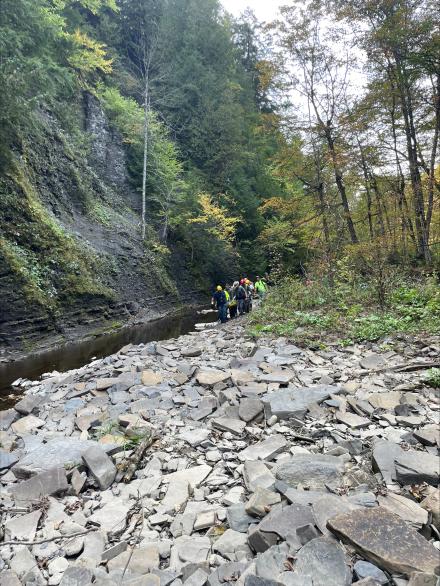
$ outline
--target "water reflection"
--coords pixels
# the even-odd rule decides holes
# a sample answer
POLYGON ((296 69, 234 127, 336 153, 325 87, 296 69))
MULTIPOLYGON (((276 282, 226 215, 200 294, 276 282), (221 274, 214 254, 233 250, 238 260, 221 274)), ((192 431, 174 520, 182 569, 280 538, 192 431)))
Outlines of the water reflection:
POLYGON ((165 318, 146 324, 135 326, 116 332, 78 343, 65 345, 53 350, 27 357, 21 360, 0 366, 0 395, 3 399, 0 403, 0 410, 10 407, 14 400, 3 400, 12 392, 11 383, 18 378, 37 379, 41 374, 55 370, 61 372, 80 367, 89 362, 93 357, 100 358, 113 354, 129 343, 136 344, 164 340, 182 335, 194 330, 196 323, 208 323, 216 320, 216 314, 212 313, 200 315, 194 311, 188 315, 174 316, 165 318))

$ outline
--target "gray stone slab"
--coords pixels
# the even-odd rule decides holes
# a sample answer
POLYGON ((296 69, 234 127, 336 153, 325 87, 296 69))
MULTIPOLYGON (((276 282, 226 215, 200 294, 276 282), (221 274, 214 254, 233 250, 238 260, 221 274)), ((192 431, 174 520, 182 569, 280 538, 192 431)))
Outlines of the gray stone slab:
POLYGON ((253 420, 260 415, 263 411, 263 403, 257 398, 244 398, 240 400, 239 411, 239 416, 243 421, 248 422, 253 420))
POLYGON ((92 574, 91 570, 83 567, 70 565, 65 571, 61 580, 60 586, 87 586, 91 584, 92 578, 92 574))
MULTIPOLYGON (((97 443, 89 440, 85 441, 70 437, 52 439, 45 444, 43 444, 21 458, 18 463, 14 465, 12 469, 15 475, 19 478, 25 478, 51 469, 55 467, 68 465, 72 466, 82 463, 82 455, 92 446, 98 445, 97 443)), ((108 453, 122 449, 121 446, 116 446, 112 444, 102 445, 102 448, 108 453)))
POLYGON ((330 535, 330 531, 327 528, 327 520, 339 514, 353 511, 361 506, 355 505, 346 498, 341 497, 337 495, 329 494, 318 499, 312 506, 313 515, 316 525, 324 535, 330 535))
POLYGON ((244 503, 239 503, 228 507, 226 511, 229 527, 235 531, 246 533, 248 529, 248 527, 252 524, 258 523, 258 519, 248 514, 246 511, 244 503))
POLYGON ((314 523, 311 507, 297 504, 293 504, 283 507, 279 507, 262 520, 259 527, 262 531, 276 534, 285 541, 288 535, 296 536, 296 529, 305 525, 314 523))
POLYGON ((285 419, 302 413, 307 410, 308 406, 316 403, 320 403, 331 396, 331 394, 336 394, 340 392, 340 388, 336 386, 326 385, 320 385, 311 387, 291 388, 283 389, 266 395, 262 398, 265 408, 266 416, 268 417, 275 415, 280 419, 285 419))
POLYGON ((21 456, 22 456, 22 452, 18 450, 12 452, 8 452, 0 448, 0 470, 8 469, 17 462, 18 462, 21 456))
POLYGON ((278 480, 275 483, 275 489, 279 491, 290 503, 295 504, 307 505, 311 505, 318 500, 327 494, 330 494, 326 491, 300 490, 291 487, 286 483, 282 481, 278 480))
POLYGON ((287 442, 284 436, 275 434, 264 440, 255 444, 249 446, 239 453, 239 457, 241 461, 252 460, 263 460, 270 461, 277 455, 287 449, 287 442))
POLYGON ((41 516, 41 511, 33 511, 33 512, 23 515, 13 517, 7 520, 4 525, 4 534, 5 540, 25 540, 30 541, 34 538, 39 520, 41 516))
POLYGON ((381 473, 385 483, 388 485, 396 481, 395 459, 403 453, 403 451, 399 445, 393 442, 385 440, 378 440, 374 442, 372 453, 372 460, 373 470, 381 473))
POLYGON ((19 413, 23 415, 27 415, 32 413, 41 403, 44 397, 37 395, 28 395, 19 401, 14 405, 14 409, 19 413))
POLYGON ((345 557, 344 551, 341 547, 334 539, 322 537, 310 541, 298 552, 296 560, 294 574, 303 578, 305 584, 307 579, 311 578, 313 586, 349 586, 352 582, 352 574, 345 557))
POLYGON ((350 513, 339 515, 328 521, 328 528, 344 541, 350 544, 364 557, 369 561, 388 571, 407 575, 415 571, 431 573, 439 567, 439 551, 421 535, 398 516, 381 507, 374 508, 363 508, 350 513))
POLYGON ((439 485, 440 467, 440 456, 419 451, 409 450, 411 451, 404 451, 395 458, 396 473, 397 481, 404 485, 419 484, 426 482, 435 486, 439 485))
POLYGON ((276 478, 285 482, 289 485, 295 488, 299 484, 312 490, 324 489, 326 485, 340 484, 343 479, 343 475, 345 468, 344 461, 338 457, 321 454, 298 454, 286 461, 279 464, 276 468, 275 472, 276 478))
POLYGON ((284 543, 279 545, 274 545, 260 555, 256 559, 256 572, 258 576, 267 580, 272 580, 277 578, 286 568, 286 564, 288 560, 289 552, 288 544, 284 543))
POLYGON ((102 448, 96 445, 88 448, 82 455, 82 459, 99 486, 101 490, 105 490, 110 487, 114 480, 116 475, 116 468, 112 461, 102 448))
POLYGON ((0 411, 0 431, 7 431, 13 422, 17 420, 19 417, 19 415, 15 409, 7 409, 9 410, 0 411))
POLYGON ((356 575, 359 579, 370 578, 374 580, 381 585, 386 585, 389 583, 388 578, 384 572, 379 568, 371 563, 360 560, 355 563, 354 567, 354 571, 356 575))
POLYGON ((220 430, 220 431, 229 432, 235 435, 240 436, 243 434, 246 423, 238 419, 235 419, 224 417, 220 418, 214 419, 213 418, 212 423, 213 428, 220 430))
POLYGON ((17 484, 12 485, 9 491, 13 499, 17 502, 31 502, 40 500, 42 497, 60 495, 67 491, 68 487, 65 468, 58 467, 45 471, 17 484))

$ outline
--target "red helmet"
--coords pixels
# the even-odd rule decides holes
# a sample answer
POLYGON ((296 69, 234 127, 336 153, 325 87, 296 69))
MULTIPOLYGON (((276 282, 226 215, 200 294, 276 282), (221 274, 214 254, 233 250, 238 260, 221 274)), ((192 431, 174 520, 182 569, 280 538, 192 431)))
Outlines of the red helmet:
POLYGON ((244 285, 245 284, 245 280, 243 279, 240 280, 240 285, 244 285))

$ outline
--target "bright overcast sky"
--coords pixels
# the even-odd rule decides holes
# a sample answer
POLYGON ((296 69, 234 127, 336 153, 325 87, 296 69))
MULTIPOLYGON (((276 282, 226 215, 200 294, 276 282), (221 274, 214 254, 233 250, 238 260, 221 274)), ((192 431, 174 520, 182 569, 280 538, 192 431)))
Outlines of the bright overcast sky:
POLYGON ((253 10, 260 21, 269 21, 273 20, 277 17, 278 7, 289 3, 284 0, 221 0, 221 2, 227 11, 236 16, 240 15, 248 7, 253 10))

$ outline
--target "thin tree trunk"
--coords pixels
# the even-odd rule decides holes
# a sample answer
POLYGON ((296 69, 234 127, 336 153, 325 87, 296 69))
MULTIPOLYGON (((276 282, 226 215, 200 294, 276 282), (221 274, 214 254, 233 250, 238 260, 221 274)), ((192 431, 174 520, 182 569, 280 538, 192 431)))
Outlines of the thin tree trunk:
POLYGON ((350 237, 352 244, 356 244, 359 242, 351 215, 349 204, 347 196, 342 172, 339 165, 333 137, 330 127, 326 124, 325 129, 325 135, 332 159, 336 184, 340 195, 343 208, 345 221, 350 237))
POLYGON ((432 218, 434 203, 435 170, 440 129, 440 74, 437 74, 433 94, 435 113, 435 128, 432 148, 431 153, 429 173, 428 194, 428 206, 426 220, 426 231, 428 243, 429 243, 430 230, 432 218))
POLYGON ((142 191, 142 207, 141 224, 142 240, 145 240, 146 228, 146 189, 147 167, 148 157, 149 135, 148 121, 149 115, 149 81, 148 70, 146 74, 145 89, 144 117, 144 141, 143 164, 142 191))
POLYGON ((431 261, 431 256, 427 239, 424 197, 421 177, 419 169, 417 151, 417 138, 413 120, 412 99, 407 77, 402 65, 401 60, 399 55, 395 53, 394 56, 396 63, 397 85, 400 95, 400 102, 404 125, 411 182, 412 189, 418 252, 428 265, 431 261))
POLYGON ((370 182, 368 170, 364 154, 363 148, 358 138, 357 137, 357 141, 360 153, 361 159, 362 168, 365 182, 365 188, 367 196, 367 212, 368 222, 369 228, 370 240, 373 240, 374 236, 374 230, 372 218, 372 204, 371 193, 369 183, 370 182))

